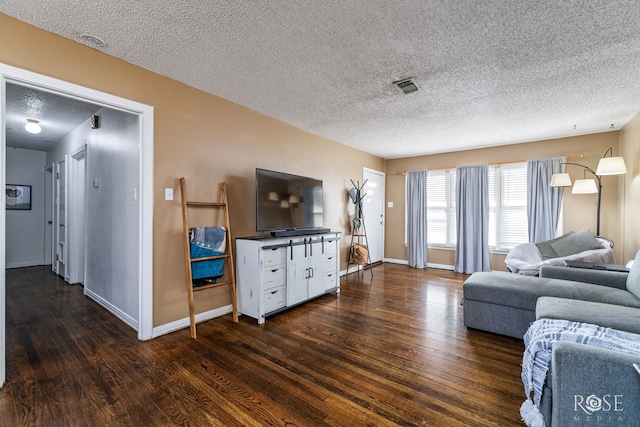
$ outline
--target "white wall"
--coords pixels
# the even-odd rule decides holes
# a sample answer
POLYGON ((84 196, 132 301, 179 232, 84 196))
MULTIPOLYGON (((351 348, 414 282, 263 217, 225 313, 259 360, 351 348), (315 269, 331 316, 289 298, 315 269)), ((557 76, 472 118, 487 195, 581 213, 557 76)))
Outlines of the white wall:
POLYGON ((99 129, 91 129, 88 120, 62 140, 57 151, 49 154, 48 162, 57 161, 86 144, 86 250, 85 293, 98 301, 132 326, 137 325, 139 310, 139 216, 140 204, 138 198, 140 183, 140 165, 139 150, 140 132, 136 115, 108 109, 103 109, 96 113, 99 117, 99 129))
POLYGON ((6 183, 17 185, 31 185, 32 210, 6 210, 6 267, 10 268, 43 265, 49 262, 45 260, 45 200, 44 191, 46 156, 45 152, 8 147, 6 151, 6 183))

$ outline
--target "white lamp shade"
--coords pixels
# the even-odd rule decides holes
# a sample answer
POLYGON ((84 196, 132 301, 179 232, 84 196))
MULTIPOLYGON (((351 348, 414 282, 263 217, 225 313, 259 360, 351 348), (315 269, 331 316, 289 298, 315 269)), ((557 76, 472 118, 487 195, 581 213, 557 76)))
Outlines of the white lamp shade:
POLYGON ((580 179, 575 181, 575 183, 572 189, 572 194, 590 194, 597 193, 598 191, 595 180, 593 179, 580 179))
POLYGON ((550 183, 551 188, 552 187, 564 187, 571 186, 572 184, 571 179, 568 173, 557 173, 552 175, 550 183))
POLYGON ((600 159, 596 172, 596 175, 613 175, 626 174, 627 172, 626 165, 623 157, 605 157, 600 159))

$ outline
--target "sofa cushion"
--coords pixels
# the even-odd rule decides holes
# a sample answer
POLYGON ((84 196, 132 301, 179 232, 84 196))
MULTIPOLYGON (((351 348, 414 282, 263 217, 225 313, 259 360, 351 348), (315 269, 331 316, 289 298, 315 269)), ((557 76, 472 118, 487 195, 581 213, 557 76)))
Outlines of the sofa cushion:
POLYGON ((597 241, 588 228, 586 228, 571 235, 554 242, 550 245, 557 255, 559 257, 563 257, 575 254, 589 250, 602 249, 603 247, 601 243, 597 241))
POLYGON ((640 298, 640 251, 638 251, 634 260, 634 262, 632 267, 627 278, 627 282, 626 286, 628 291, 635 295, 636 297, 640 298))
POLYGON ((628 291, 609 287, 565 280, 524 276, 511 273, 493 271, 495 272, 475 272, 463 284, 464 299, 480 301, 535 311, 537 299, 542 296, 550 296, 606 303, 640 308, 640 300, 628 291))
POLYGON ((536 246, 540 253, 542 260, 546 260, 551 259, 559 257, 554 250, 551 245, 556 242, 561 240, 575 233, 571 231, 556 238, 540 242, 535 243, 536 246))
POLYGON ((538 299, 536 307, 536 319, 546 318, 549 319, 561 319, 576 322, 589 323, 624 331, 640 334, 640 309, 636 308, 588 301, 573 300, 569 299, 543 296, 538 299))

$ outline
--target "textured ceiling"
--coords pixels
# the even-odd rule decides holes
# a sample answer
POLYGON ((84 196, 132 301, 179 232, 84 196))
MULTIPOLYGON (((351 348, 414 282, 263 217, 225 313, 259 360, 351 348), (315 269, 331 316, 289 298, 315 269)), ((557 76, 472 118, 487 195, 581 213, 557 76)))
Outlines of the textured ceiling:
POLYGON ((7 146, 44 151, 52 150, 55 144, 85 121, 102 107, 68 98, 8 83, 6 93, 6 138, 7 146), (39 121, 42 129, 41 133, 34 135, 25 132, 26 119, 34 119, 39 121))
POLYGON ((218 1, 202 0, 111 0, 107 2, 22 0, 0 2, 0 12, 76 41, 85 32, 105 40, 104 52, 230 100, 303 129, 385 158, 401 157, 600 132, 622 128, 640 109, 640 1, 521 0, 517 1, 353 0, 330 1, 296 0, 218 1), (391 82, 413 76, 421 89, 406 96, 391 82))

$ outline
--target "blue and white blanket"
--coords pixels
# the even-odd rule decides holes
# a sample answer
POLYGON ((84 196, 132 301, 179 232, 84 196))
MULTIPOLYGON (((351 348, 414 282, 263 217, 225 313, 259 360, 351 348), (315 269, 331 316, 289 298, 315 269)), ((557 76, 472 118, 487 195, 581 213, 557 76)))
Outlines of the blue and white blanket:
MULTIPOLYGON (((226 249, 226 229, 223 227, 199 227, 190 229, 190 254, 191 258, 199 258, 224 254, 226 249)), ((192 278, 195 282, 201 279, 207 279, 209 283, 215 283, 215 280, 224 275, 224 259, 217 259, 205 261, 192 262, 192 278)), ((196 282, 196 286, 204 283, 196 282)))
POLYGON ((544 427, 545 423, 539 408, 544 384, 551 360, 553 343, 557 341, 567 341, 605 349, 613 350, 629 354, 640 354, 640 335, 591 324, 572 322, 565 320, 538 319, 530 326, 524 337, 525 349, 522 366, 522 379, 527 399, 521 406, 520 412, 524 422, 530 427, 544 427))

